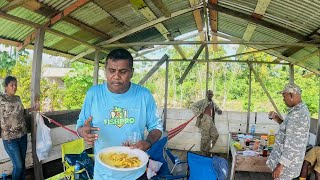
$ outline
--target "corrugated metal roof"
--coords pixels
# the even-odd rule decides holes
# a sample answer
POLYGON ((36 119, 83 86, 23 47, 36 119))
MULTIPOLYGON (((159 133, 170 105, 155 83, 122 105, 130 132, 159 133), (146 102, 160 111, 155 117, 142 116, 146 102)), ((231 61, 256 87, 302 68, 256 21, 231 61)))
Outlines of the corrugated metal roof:
POLYGON ((218 31, 223 32, 229 35, 231 35, 238 38, 242 38, 243 35, 246 29, 248 22, 244 21, 245 20, 240 20, 234 17, 222 13, 218 13, 218 31))
POLYGON ((74 18, 79 20, 84 23, 89 25, 93 25, 97 23, 110 16, 108 13, 107 13, 100 7, 94 3, 89 3, 87 4, 70 14, 70 16, 74 17, 74 18))
POLYGON ((280 1, 271 1, 267 11, 266 21, 267 20, 280 26, 282 26, 298 32, 304 35, 310 35, 314 30, 319 29, 320 18, 320 4, 315 1, 288 0, 284 0, 280 1), (275 17, 271 18, 270 16, 275 17))
POLYGON ((190 32, 197 30, 196 24, 194 21, 194 16, 193 18, 192 12, 184 14, 183 15, 172 18, 167 21, 166 21, 163 23, 164 25, 174 37, 190 32))
POLYGON ((9 3, 5 0, 0 0, 0 8, 6 5, 7 4, 9 3))
MULTIPOLYGON (((125 36, 117 40, 122 43, 148 41, 165 41, 164 36, 152 25, 148 25, 148 20, 129 1, 99 0, 89 1, 89 2, 72 12, 65 18, 52 25, 51 28, 71 37, 75 37, 93 45, 107 40, 110 38, 125 34, 125 36), (139 28, 137 32, 132 31, 134 28, 144 26, 144 29, 139 28)), ((261 20, 256 19, 256 28, 251 37, 250 41, 258 41, 290 43, 300 42, 304 39, 311 39, 320 41, 320 32, 316 33, 311 37, 308 36, 320 29, 320 1, 280 0, 272 0, 267 8, 264 15, 261 20), (287 32, 280 31, 281 28, 287 32)), ((230 35, 239 39, 243 37, 250 20, 252 14, 257 6, 258 0, 218 0, 218 6, 224 8, 226 12, 218 12, 218 31, 230 35), (243 15, 238 17, 237 13, 243 15)), ((40 3, 39 9, 26 9, 30 6, 22 6, 12 9, 5 13, 40 25, 48 22, 50 18, 44 16, 51 16, 55 12, 60 12, 76 2, 78 0, 45 0, 40 3)), ((48 52, 56 51, 62 53, 73 56, 86 51, 89 47, 73 40, 46 31, 44 45, 48 52)), ((21 42, 34 31, 34 27, 8 20, 0 15, 0 38, 21 42)), ((193 31, 198 30, 193 13, 189 12, 176 17, 170 18, 161 22, 173 37, 193 31)), ((186 0, 162 0, 163 3, 171 14, 172 13, 190 8, 190 2, 186 0)), ((291 58, 300 59, 306 57, 316 49, 308 47, 291 54, 291 58)), ((301 62, 310 67, 310 69, 320 68, 319 58, 315 56, 301 62)), ((164 17, 159 8, 151 1, 144 2, 157 18, 164 17)), ((0 8, 6 6, 9 1, 5 0, 0 0, 0 8)), ((142 45, 129 48, 140 50, 147 47, 142 45)), ((277 49, 277 52, 282 53, 291 48, 277 49)), ((94 52, 84 57, 93 60, 94 52)), ((201 10, 201 20, 204 22, 203 8, 201 10)))
POLYGON ((43 3, 55 9, 56 10, 62 11, 63 10, 67 7, 71 5, 73 3, 77 1, 75 0, 44 0, 43 3))

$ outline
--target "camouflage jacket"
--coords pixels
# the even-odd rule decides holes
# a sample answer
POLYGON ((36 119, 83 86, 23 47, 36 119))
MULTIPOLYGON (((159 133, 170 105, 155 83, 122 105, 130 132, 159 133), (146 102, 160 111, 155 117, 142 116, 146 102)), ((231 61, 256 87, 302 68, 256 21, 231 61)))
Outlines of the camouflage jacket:
POLYGON ((220 111, 221 111, 221 110, 214 101, 209 102, 208 99, 204 99, 199 101, 198 101, 194 103, 191 105, 191 109, 195 116, 197 116, 197 120, 195 125, 199 127, 201 118, 200 119, 199 115, 204 112, 207 106, 210 105, 211 102, 213 103, 213 112, 220 111))
POLYGON ((308 141, 309 132, 310 124, 310 115, 307 106, 302 102, 297 105, 291 108, 288 113, 285 119, 281 124, 277 136, 276 134, 275 144, 273 149, 269 157, 268 156, 267 164, 270 169, 274 170, 279 162, 284 166, 283 171, 280 177, 286 179, 291 179, 299 176, 303 162, 308 141))
POLYGON ((1 136, 3 140, 9 140, 19 138, 26 134, 27 132, 26 123, 24 117, 24 109, 23 105, 19 96, 9 96, 5 94, 0 94, 0 118, 1 136))

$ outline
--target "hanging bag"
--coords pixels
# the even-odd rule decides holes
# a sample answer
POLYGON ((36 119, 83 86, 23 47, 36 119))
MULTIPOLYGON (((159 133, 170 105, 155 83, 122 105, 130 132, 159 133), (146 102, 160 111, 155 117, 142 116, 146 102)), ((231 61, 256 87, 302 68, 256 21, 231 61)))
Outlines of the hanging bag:
POLYGON ((39 112, 36 115, 37 128, 36 145, 36 151, 39 161, 46 159, 49 157, 49 153, 51 149, 52 145, 52 142, 50 134, 51 129, 45 125, 44 121, 42 117, 39 112))

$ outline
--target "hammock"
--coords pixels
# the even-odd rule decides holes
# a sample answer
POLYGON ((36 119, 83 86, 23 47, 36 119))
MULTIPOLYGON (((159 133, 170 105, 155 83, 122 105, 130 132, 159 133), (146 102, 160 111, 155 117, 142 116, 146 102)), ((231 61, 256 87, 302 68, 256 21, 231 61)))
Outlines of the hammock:
POLYGON ((63 125, 48 117, 43 114, 40 115, 45 118, 51 123, 51 122, 58 126, 63 128, 75 135, 78 136, 76 131, 75 131, 63 126, 63 125))
POLYGON ((180 125, 174 128, 169 131, 168 132, 168 140, 169 140, 175 136, 183 130, 195 117, 194 115, 191 119, 180 125))
MULTIPOLYGON (((169 140, 175 136, 179 133, 193 120, 195 116, 194 115, 191 119, 180 125, 174 128, 169 131, 168 132, 168 140, 169 140)), ((40 115, 43 116, 45 118, 51 123, 51 122, 58 126, 63 128, 75 135, 78 136, 76 131, 70 129, 66 127, 65 127, 56 121, 42 114, 40 115)))

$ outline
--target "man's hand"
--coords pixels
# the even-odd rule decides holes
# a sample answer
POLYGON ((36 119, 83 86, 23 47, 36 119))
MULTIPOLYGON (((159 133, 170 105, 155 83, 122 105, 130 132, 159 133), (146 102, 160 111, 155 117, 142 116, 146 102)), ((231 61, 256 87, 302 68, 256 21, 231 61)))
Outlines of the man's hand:
POLYGON ((80 127, 77 129, 78 133, 88 144, 93 145, 94 143, 98 138, 98 134, 92 134, 92 131, 100 131, 100 129, 96 127, 91 127, 90 122, 91 124, 92 118, 92 116, 89 117, 89 118, 85 120, 84 126, 80 127))
POLYGON ((135 144, 129 147, 134 148, 136 148, 141 150, 144 151, 148 150, 151 146, 151 145, 148 141, 144 140, 142 140, 140 141, 135 144))
POLYGON ((222 113, 222 111, 220 110, 216 112, 219 114, 217 115, 221 115, 222 113))
POLYGON ((124 141, 126 142, 122 143, 123 146, 127 146, 131 148, 132 149, 139 149, 143 151, 144 151, 148 150, 151 146, 151 145, 148 141, 144 140, 140 140, 142 141, 139 141, 135 144, 130 144, 130 142, 128 141, 124 141))
POLYGON ((274 111, 270 111, 268 114, 268 118, 271 120, 273 120, 280 124, 283 122, 283 121, 279 115, 275 112, 274 111))
POLYGON ((272 176, 274 179, 279 178, 283 170, 284 165, 283 165, 279 163, 272 173, 272 176))

